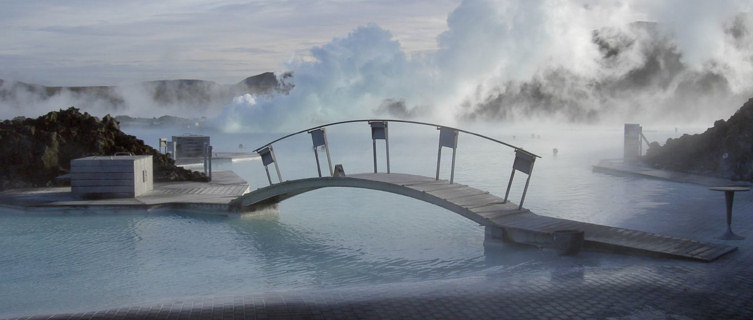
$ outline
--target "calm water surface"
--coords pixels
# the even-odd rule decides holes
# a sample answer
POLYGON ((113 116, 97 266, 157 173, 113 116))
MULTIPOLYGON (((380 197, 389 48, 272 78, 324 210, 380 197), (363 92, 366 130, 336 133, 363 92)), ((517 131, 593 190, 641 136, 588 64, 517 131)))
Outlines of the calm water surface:
MULTIPOLYGON (((84 213, 79 214, 29 213, 0 209, 0 317, 45 313, 83 311, 193 297, 218 296, 280 290, 323 288, 464 277, 512 267, 544 268, 556 263, 556 255, 548 251, 516 247, 484 247, 483 228, 461 216, 432 205, 388 193, 366 190, 331 188, 307 193, 281 203, 278 209, 240 217, 218 217, 168 210, 84 213)), ((673 234, 672 226, 658 226, 640 218, 675 207, 688 195, 705 204, 710 199, 705 188, 652 180, 592 173, 591 166, 601 159, 621 157, 622 130, 584 129, 556 129, 529 131, 519 128, 480 131, 544 156, 536 162, 526 206, 540 214, 673 234), (552 147, 560 150, 554 158, 552 147)), ((510 149, 473 137, 460 134, 455 180, 503 196, 514 154, 510 149)), ((436 130, 430 127, 414 129, 405 125, 390 126, 391 171, 433 176, 436 168, 436 130)), ((329 137, 334 163, 342 163, 347 173, 372 171, 371 142, 366 124, 330 128, 329 137)), ((276 144, 275 148, 284 179, 311 177, 316 171, 308 134, 276 144)), ((237 151, 241 143, 247 151, 279 135, 211 134, 216 151, 237 151)), ((266 176, 258 160, 222 165, 215 169, 231 169, 252 183, 252 189, 266 185, 266 176)), ((129 131, 155 146, 158 137, 179 133, 134 129, 129 131)), ((645 132, 650 139, 662 141, 676 134, 672 131, 645 132)), ((519 175, 511 198, 518 201, 525 176, 519 175)), ((445 148, 442 178, 448 178, 450 151, 445 148)), ((384 170, 383 145, 379 143, 380 169, 384 170)), ((706 210, 697 206, 683 210, 706 210)))

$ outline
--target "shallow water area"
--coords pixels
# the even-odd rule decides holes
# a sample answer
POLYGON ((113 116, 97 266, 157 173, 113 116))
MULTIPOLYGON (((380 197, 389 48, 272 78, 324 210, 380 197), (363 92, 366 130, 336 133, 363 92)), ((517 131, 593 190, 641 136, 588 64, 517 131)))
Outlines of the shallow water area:
MULTIPOLYGON (((330 188, 306 193, 280 203, 276 209, 235 217, 213 216, 170 210, 68 214, 18 212, 1 208, 0 226, 0 317, 95 310, 193 297, 219 296, 302 289, 309 290, 483 276, 535 270, 561 272, 576 268, 655 263, 656 259, 585 252, 576 257, 558 257, 554 251, 511 245, 484 245, 484 228, 448 210, 397 195, 369 190, 330 188)), ((708 223, 721 227, 710 230, 691 218, 703 212, 723 210, 723 198, 704 187, 641 178, 593 173, 590 166, 605 158, 620 158, 622 151, 622 130, 554 128, 535 131, 510 128, 481 132, 543 156, 536 162, 525 206, 539 214, 668 234, 707 241, 723 229, 721 217, 709 215, 708 223)), ((514 151, 461 133, 455 172, 455 181, 503 196, 514 151)), ((435 176, 437 150, 436 131, 397 125, 390 128, 391 171, 435 176)), ((328 130, 333 163, 342 163, 347 173, 373 171, 371 142, 366 124, 328 130)), ((274 146, 284 180, 315 176, 316 172, 309 136, 304 134, 274 146)), ((209 133, 216 151, 237 151, 243 143, 245 152, 279 136, 271 135, 209 133)), ((230 169, 249 181, 252 189, 267 185, 266 176, 259 160, 217 165, 216 169, 230 169)), ((135 128, 131 132, 154 146, 158 137, 173 134, 135 128)), ((517 202, 526 176, 517 177, 510 198, 517 202)), ((736 202, 736 210, 750 210, 752 198, 742 195, 736 202)), ((444 149, 441 178, 449 177, 449 151, 444 149)), ((645 132, 650 139, 662 141, 675 132, 645 132)), ((379 168, 384 171, 384 144, 378 144, 379 168)))

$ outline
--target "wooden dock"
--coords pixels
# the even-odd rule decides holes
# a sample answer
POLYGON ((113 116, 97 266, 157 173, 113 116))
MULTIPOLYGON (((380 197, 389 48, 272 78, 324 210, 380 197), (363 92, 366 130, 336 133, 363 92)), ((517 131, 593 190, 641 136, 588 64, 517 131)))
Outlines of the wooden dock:
POLYGON ((47 209, 80 211, 112 208, 125 209, 176 208, 198 211, 205 213, 225 215, 229 214, 229 203, 249 190, 249 184, 244 180, 231 171, 215 171, 211 182, 194 182, 190 181, 154 183, 154 189, 140 196, 128 198, 83 199, 73 194, 70 187, 64 187, 12 190, 0 193, 0 205, 23 210, 43 210, 47 209))
POLYGON ((749 185, 749 183, 742 181, 734 181, 727 179, 680 172, 657 169, 652 168, 646 165, 639 163, 627 163, 621 159, 606 159, 593 166, 593 171, 599 172, 633 175, 648 178, 664 180, 682 183, 689 183, 709 187, 718 186, 749 185))
MULTIPOLYGON (((214 152, 212 155, 212 160, 213 164, 225 164, 240 161, 249 161, 259 159, 258 155, 254 153, 240 152, 214 152)), ((183 157, 175 160, 177 165, 187 167, 202 166, 204 162, 204 157, 183 157)))
POLYGON ((250 210, 283 200, 305 192, 327 187, 353 187, 384 191, 403 195, 431 203, 450 210, 489 228, 498 230, 506 240, 535 245, 548 246, 556 230, 578 230, 584 232, 584 248, 620 252, 629 252, 705 261, 712 261, 737 249, 731 246, 670 237, 647 232, 606 226, 538 215, 526 209, 519 209, 518 205, 487 192, 469 186, 417 175, 390 173, 367 173, 336 177, 307 178, 298 180, 286 181, 253 191, 238 198, 232 205, 237 209, 250 210))

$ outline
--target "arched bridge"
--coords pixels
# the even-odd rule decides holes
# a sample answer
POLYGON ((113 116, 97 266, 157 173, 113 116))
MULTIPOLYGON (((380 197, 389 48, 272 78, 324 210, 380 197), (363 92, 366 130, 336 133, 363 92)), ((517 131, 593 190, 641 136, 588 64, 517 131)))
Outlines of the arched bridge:
POLYGON ((355 120, 331 123, 293 133, 270 142, 255 150, 260 156, 270 186, 260 188, 234 200, 230 206, 239 211, 250 211, 276 203, 305 192, 328 187, 346 187, 370 189, 394 193, 431 203, 457 213, 486 227, 487 238, 565 249, 577 242, 577 232, 574 241, 558 241, 555 235, 560 235, 565 230, 583 231, 583 247, 592 248, 634 251, 707 261, 711 261, 737 248, 728 246, 667 237, 655 234, 537 215, 523 207, 535 161, 539 156, 520 148, 493 138, 465 130, 423 122, 379 119, 375 120, 355 120), (454 182, 454 174, 458 137, 461 133, 483 138, 510 149, 516 154, 511 166, 511 172, 504 197, 497 196, 485 191, 454 182), (391 172, 389 156, 389 124, 394 122, 436 127, 438 133, 436 175, 432 177, 391 172), (374 171, 368 173, 346 174, 341 167, 332 167, 326 131, 326 127, 355 122, 367 123, 371 131, 374 171), (283 180, 272 145, 289 137, 305 133, 310 133, 318 176, 287 181, 283 180), (508 199, 516 172, 527 175, 519 203, 514 203, 508 199), (449 148, 452 152, 449 180, 439 179, 443 148, 449 148), (377 172, 377 140, 384 140, 385 150, 386 172, 377 172), (323 175, 319 155, 320 149, 326 153, 328 175, 323 175), (273 166, 276 179, 272 178, 269 166, 273 166))

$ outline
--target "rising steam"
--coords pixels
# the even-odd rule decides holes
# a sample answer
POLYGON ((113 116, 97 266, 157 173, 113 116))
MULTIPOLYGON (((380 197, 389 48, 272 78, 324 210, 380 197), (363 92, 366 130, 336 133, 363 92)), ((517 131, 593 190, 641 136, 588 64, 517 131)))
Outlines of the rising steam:
POLYGON ((579 122, 616 121, 695 121, 704 123, 727 116, 753 93, 753 21, 750 1, 725 1, 721 3, 702 1, 508 1, 466 0, 448 16, 446 31, 437 37, 437 51, 410 55, 404 51, 390 32, 372 24, 358 28, 343 38, 337 38, 325 45, 311 49, 309 57, 294 60, 284 65, 284 69, 292 72, 295 89, 285 95, 238 99, 223 108, 215 123, 227 130, 261 130, 292 128, 345 119, 381 116, 404 118, 418 117, 445 123, 475 120, 508 121, 527 121, 542 118, 579 122))

